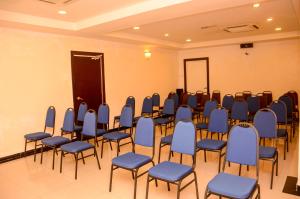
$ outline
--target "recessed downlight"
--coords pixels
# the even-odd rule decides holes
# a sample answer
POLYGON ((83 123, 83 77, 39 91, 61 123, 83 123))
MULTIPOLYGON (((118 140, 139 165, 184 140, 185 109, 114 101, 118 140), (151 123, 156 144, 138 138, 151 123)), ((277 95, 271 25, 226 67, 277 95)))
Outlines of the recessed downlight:
POLYGON ((271 22, 273 19, 274 18, 271 17, 267 18, 267 22, 271 22))
POLYGON ((276 26, 275 31, 281 31, 283 29, 281 27, 277 27, 276 26))
POLYGON ((257 8, 261 6, 260 5, 259 3, 255 3, 254 5, 253 3, 253 8, 257 8))
POLYGON ((191 42, 192 41, 189 37, 188 39, 187 37, 186 42, 191 42))
POLYGON ((135 30, 139 30, 141 28, 138 26, 134 26, 133 29, 135 30))
POLYGON ((60 10, 59 9, 58 14, 63 15, 67 14, 68 13, 64 10, 60 10))
POLYGON ((165 33, 164 35, 165 37, 169 37, 169 33, 165 33))

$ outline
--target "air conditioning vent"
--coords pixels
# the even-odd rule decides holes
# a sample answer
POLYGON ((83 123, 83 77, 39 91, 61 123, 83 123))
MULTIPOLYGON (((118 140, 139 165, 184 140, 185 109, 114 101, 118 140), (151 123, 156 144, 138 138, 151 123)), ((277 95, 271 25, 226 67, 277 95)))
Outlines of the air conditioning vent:
POLYGON ((69 4, 77 0, 38 0, 38 1, 49 4, 58 5, 64 5, 69 4))
POLYGON ((251 25, 247 24, 249 25, 243 25, 233 26, 229 26, 225 28, 224 27, 224 31, 232 33, 248 32, 252 31, 257 30, 260 28, 256 25, 250 24, 251 25))

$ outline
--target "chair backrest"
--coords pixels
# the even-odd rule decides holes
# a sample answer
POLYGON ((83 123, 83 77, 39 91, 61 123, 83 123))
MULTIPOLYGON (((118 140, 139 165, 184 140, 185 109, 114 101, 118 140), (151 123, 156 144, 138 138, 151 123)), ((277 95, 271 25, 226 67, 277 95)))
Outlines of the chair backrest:
POLYGON ((185 92, 183 94, 182 92, 181 103, 181 104, 186 105, 188 104, 188 99, 190 95, 188 94, 190 93, 185 92))
POLYGON ((74 130, 75 115, 74 110, 73 108, 68 108, 65 113, 63 124, 62 131, 69 132, 73 132, 74 130))
MULTIPOLYGON (((250 165, 254 166, 255 164, 258 168, 259 148, 259 138, 258 133, 254 126, 250 124, 246 123, 239 123, 239 124, 232 127, 230 131, 229 136, 227 143, 226 157, 226 161, 232 162, 244 165, 250 165)), ((225 162, 224 160, 224 164, 223 167, 224 169, 225 162)))
POLYGON ((260 109, 255 115, 254 120, 254 125, 258 132, 260 138, 276 138, 277 136, 277 121, 276 114, 271 109, 265 108, 264 109, 260 109))
POLYGON ((146 114, 152 114, 153 112, 153 102, 151 97, 149 96, 148 96, 144 98, 142 108, 141 115, 146 114))
POLYGON ((226 108, 227 110, 231 111, 233 103, 234 103, 234 97, 230 94, 226 94, 223 98, 222 103, 222 107, 226 108))
POLYGON ((132 113, 134 117, 135 113, 135 98, 132 96, 128 96, 126 100, 125 106, 126 105, 130 105, 132 108, 132 113))
POLYGON ((175 126, 174 132, 171 145, 171 151, 177 152, 183 154, 191 155, 194 156, 196 151, 195 149, 196 147, 196 134, 195 127, 192 121, 190 120, 181 120, 183 121, 179 121, 175 126))
POLYGON ((266 108, 267 106, 267 100, 265 95, 262 94, 264 93, 257 93, 256 96, 258 96, 260 100, 260 108, 266 108))
POLYGON ((243 97, 246 101, 248 98, 249 97, 253 94, 252 93, 251 91, 243 91, 243 97))
POLYGON ((120 123, 119 121, 120 127, 132 127, 133 121, 133 110, 131 105, 125 105, 122 109, 120 117, 120 123))
POLYGON ((200 105, 202 101, 203 93, 203 91, 196 91, 197 100, 197 104, 200 105))
POLYGON ((259 97, 255 95, 252 95, 247 98, 248 108, 249 113, 254 114, 260 109, 260 99, 259 97))
POLYGON ((77 121, 83 122, 84 121, 85 113, 87 112, 88 108, 88 106, 86 102, 81 102, 78 109, 77 117, 77 121))
POLYGON ((248 107, 247 102, 243 101, 234 101, 233 105, 232 106, 231 115, 231 119, 243 121, 247 121, 248 119, 248 107))
POLYGON ((218 104, 220 104, 221 100, 221 95, 219 90, 215 90, 212 92, 212 96, 211 99, 217 101, 218 104))
POLYGON ((53 128, 53 132, 54 131, 55 123, 56 111, 54 106, 49 106, 51 107, 48 107, 45 120, 45 128, 53 128))
POLYGON ((209 132, 224 133, 228 132, 228 111, 224 108, 213 109, 212 111, 209 118, 208 130, 209 132))
POLYGON ((154 93, 152 96, 152 98, 153 106, 158 107, 160 107, 160 95, 158 93, 154 93))
POLYGON ((174 100, 175 106, 175 110, 179 105, 179 96, 175 93, 174 93, 169 97, 174 100))
POLYGON ((100 124, 109 124, 109 106, 106 104, 101 104, 98 109, 97 119, 97 123, 100 124))
POLYGON ((263 91, 263 95, 265 98, 266 102, 266 106, 268 106, 273 100, 272 92, 270 91, 263 91))
POLYGON ((175 113, 175 104, 173 99, 169 99, 167 98, 164 103, 164 105, 162 113, 168 115, 174 115, 175 113))
POLYGON ((235 100, 244 100, 244 97, 243 92, 236 92, 235 95, 235 100))
POLYGON ((280 97, 279 100, 284 102, 286 106, 287 113, 287 117, 291 117, 293 112, 293 102, 290 96, 286 95, 284 95, 280 97))
POLYGON ((201 101, 200 106, 204 106, 206 102, 206 101, 210 100, 210 96, 209 93, 205 92, 204 92, 202 96, 202 100, 201 101))
POLYGON ((179 122, 177 121, 186 120, 192 120, 192 112, 191 108, 187 105, 182 105, 177 109, 175 119, 175 123, 179 122))
POLYGON ((138 120, 136 127, 136 131, 135 136, 134 143, 138 145, 149 147, 154 147, 155 145, 155 129, 153 119, 148 117, 140 117, 138 120))
POLYGON ((290 92, 289 90, 287 94, 292 97, 294 105, 295 110, 298 106, 298 93, 296 91, 292 90, 290 90, 290 92))
POLYGON ((211 112, 213 112, 211 111, 217 108, 217 102, 213 100, 209 100, 208 102, 207 100, 204 106, 203 115, 205 117, 209 117, 211 112))
POLYGON ((287 122, 287 114, 286 105, 283 101, 277 100, 276 100, 272 102, 270 106, 270 109, 273 110, 276 115, 277 121, 279 123, 281 123, 286 124, 287 122))
POLYGON ((96 136, 96 132, 97 120, 96 112, 94 110, 90 109, 86 112, 86 113, 84 117, 83 126, 81 134, 83 135, 96 136))
POLYGON ((190 95, 188 96, 187 105, 188 105, 193 109, 197 108, 197 96, 195 95, 190 95))

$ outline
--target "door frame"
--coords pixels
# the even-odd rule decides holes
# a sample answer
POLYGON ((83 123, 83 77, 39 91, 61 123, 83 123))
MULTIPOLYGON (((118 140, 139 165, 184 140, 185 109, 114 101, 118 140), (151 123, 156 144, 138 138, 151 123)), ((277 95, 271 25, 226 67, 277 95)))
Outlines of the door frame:
POLYGON ((206 61, 206 72, 207 80, 207 84, 206 89, 207 87, 207 93, 210 94, 210 89, 209 72, 209 57, 200 57, 198 58, 188 58, 183 60, 184 64, 184 91, 187 92, 187 62, 194 61, 206 61))

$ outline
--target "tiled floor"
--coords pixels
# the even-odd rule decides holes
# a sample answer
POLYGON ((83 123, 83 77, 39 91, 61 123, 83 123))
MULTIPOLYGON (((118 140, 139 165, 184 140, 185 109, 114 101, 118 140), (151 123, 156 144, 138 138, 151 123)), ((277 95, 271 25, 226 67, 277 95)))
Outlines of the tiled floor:
MULTIPOLYGON (((99 159, 102 169, 98 170, 95 158, 91 157, 87 158, 85 166, 79 161, 78 180, 74 179, 75 164, 73 156, 68 155, 64 160, 63 174, 59 174, 59 157, 56 157, 55 171, 51 170, 52 156, 51 152, 45 153, 44 160, 42 166, 39 162, 40 155, 38 155, 38 162, 33 162, 33 156, 6 163, 0 165, 0 199, 27 199, 56 199, 65 198, 80 199, 84 198, 91 199, 107 199, 111 198, 118 199, 124 199, 133 198, 133 181, 130 172, 123 170, 118 170, 114 172, 113 188, 112 193, 108 191, 111 160, 116 154, 116 150, 111 151, 108 145, 106 145, 103 159, 99 159)), ((279 176, 274 177, 274 183, 273 190, 269 189, 271 165, 270 162, 260 162, 260 177, 259 182, 261 186, 261 190, 262 198, 269 199, 282 198, 286 199, 291 198, 296 198, 296 196, 281 193, 287 176, 297 176, 298 140, 296 136, 290 146, 290 150, 285 161, 283 159, 283 155, 282 150, 283 146, 281 142, 279 144, 279 176)), ((203 198, 206 185, 211 178, 217 174, 217 153, 207 153, 208 161, 204 164, 203 152, 197 153, 197 163, 196 170, 198 177, 200 199, 203 198)), ((171 192, 167 191, 166 183, 159 182, 158 189, 151 181, 149 198, 161 199, 176 198, 176 188, 171 186, 171 192)), ((146 182, 146 175, 138 179, 137 198, 145 198, 146 182)), ((190 199, 196 198, 195 193, 195 187, 191 185, 181 193, 181 198, 190 199)), ((255 173, 253 168, 248 173, 243 167, 243 174, 253 177, 255 173)), ((162 160, 166 160, 169 147, 164 147, 162 160)), ((128 145, 121 148, 121 154, 131 150, 131 147, 128 145)), ((227 171, 238 173, 238 166, 231 166, 227 171)), ((191 163, 190 158, 188 157, 184 158, 185 163, 191 163)), ((157 128, 157 143, 160 137, 159 131, 157 128)), ((149 169, 150 164, 143 169, 149 169)), ((178 156, 175 156, 174 160, 178 160, 178 156)), ((157 152, 154 160, 157 161, 157 152)), ((100 151, 98 147, 98 155, 100 151)), ((217 198, 213 196, 209 198, 217 198)), ((144 150, 142 152, 149 152, 144 150)))

